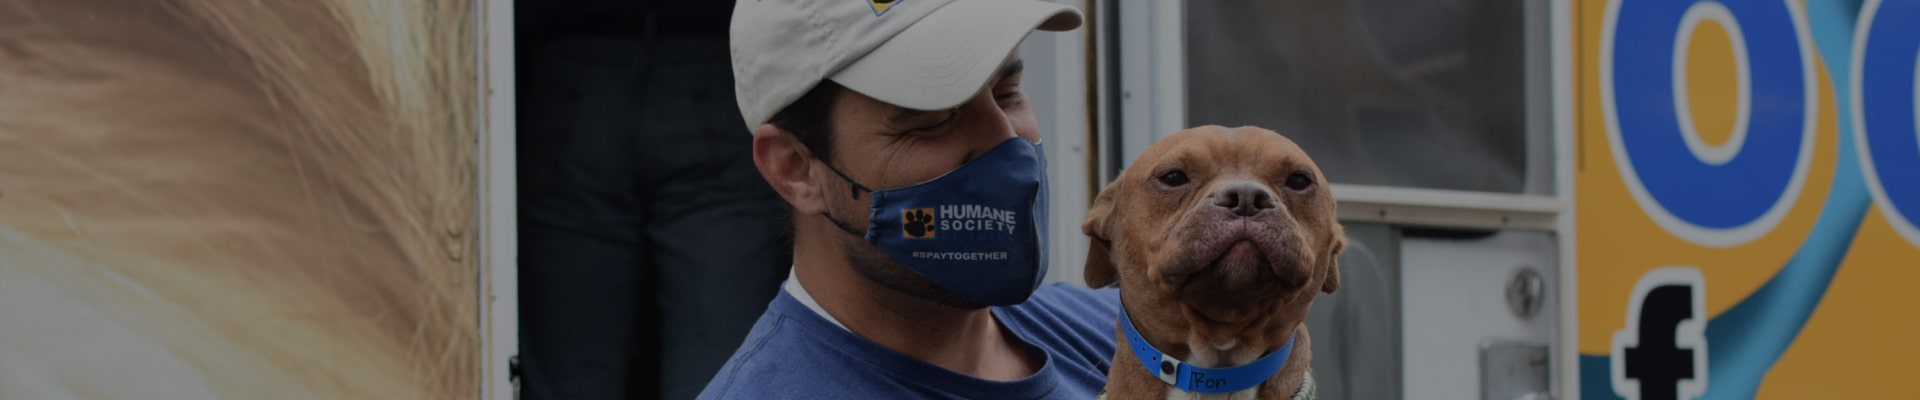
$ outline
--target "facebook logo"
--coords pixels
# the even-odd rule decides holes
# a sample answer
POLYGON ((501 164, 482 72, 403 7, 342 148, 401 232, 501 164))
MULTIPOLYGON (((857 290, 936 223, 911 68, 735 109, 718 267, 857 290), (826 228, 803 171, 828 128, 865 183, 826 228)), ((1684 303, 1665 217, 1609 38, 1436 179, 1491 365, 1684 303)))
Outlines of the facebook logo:
POLYGON ((1626 328, 1615 332, 1611 348, 1611 380, 1615 393, 1629 400, 1675 400, 1697 398, 1707 387, 1706 339, 1704 335, 1707 319, 1704 308, 1704 281, 1698 269, 1686 267, 1665 267, 1648 272, 1639 280, 1629 301, 1629 309, 1626 328))

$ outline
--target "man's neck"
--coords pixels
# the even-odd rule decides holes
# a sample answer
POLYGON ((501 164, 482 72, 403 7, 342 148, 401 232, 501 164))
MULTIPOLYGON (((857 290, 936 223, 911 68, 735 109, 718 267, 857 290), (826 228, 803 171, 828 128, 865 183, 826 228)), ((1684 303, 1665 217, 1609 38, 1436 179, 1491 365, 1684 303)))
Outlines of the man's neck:
POLYGON ((855 334, 908 356, 961 373, 989 380, 1016 380, 1029 376, 1038 369, 1040 358, 1032 355, 1026 345, 1002 327, 987 308, 973 309, 955 308, 918 298, 872 281, 854 271, 831 240, 817 240, 824 235, 815 234, 816 243, 806 243, 807 238, 797 238, 794 265, 795 276, 804 288, 829 315, 855 334))

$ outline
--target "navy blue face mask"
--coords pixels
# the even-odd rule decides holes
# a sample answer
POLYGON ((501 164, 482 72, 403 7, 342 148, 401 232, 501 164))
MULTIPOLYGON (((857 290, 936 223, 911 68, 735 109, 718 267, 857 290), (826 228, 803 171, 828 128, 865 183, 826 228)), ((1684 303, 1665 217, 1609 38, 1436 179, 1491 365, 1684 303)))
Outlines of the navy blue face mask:
MULTIPOLYGON (((928 181, 873 191, 827 163, 828 168, 852 185, 855 199, 860 191, 869 191, 873 209, 864 238, 896 262, 945 289, 980 305, 999 306, 1022 303, 1035 290, 1047 271, 1045 236, 1048 206, 1044 156, 1040 144, 1013 137, 958 168, 928 181)), ((845 233, 861 235, 830 215, 826 216, 845 233)))

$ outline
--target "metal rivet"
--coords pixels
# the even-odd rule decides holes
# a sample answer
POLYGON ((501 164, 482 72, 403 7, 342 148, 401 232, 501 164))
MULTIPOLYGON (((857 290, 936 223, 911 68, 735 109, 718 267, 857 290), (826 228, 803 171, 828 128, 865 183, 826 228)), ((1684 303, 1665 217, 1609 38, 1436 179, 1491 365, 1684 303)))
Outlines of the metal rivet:
POLYGON ((1546 285, 1540 274, 1529 266, 1521 266, 1514 274, 1506 288, 1506 298, 1511 311, 1518 317, 1522 319, 1530 319, 1539 312, 1543 305, 1545 297, 1546 285))

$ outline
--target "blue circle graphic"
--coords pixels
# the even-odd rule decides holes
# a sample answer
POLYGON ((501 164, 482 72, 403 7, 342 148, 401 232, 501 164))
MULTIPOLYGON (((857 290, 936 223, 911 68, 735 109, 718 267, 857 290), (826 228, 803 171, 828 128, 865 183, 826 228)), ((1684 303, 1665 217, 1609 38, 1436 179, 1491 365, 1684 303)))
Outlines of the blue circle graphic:
POLYGON ((1920 220, 1920 156, 1920 121, 1916 121, 1916 98, 1920 89, 1916 84, 1916 68, 1920 68, 1920 27, 1911 22, 1920 20, 1920 1, 1884 1, 1871 12, 1872 20, 1861 23, 1871 25, 1862 29, 1867 33, 1858 49, 1856 83, 1858 96, 1856 122, 1863 167, 1877 202, 1894 225, 1908 240, 1920 245, 1920 220))
POLYGON ((1708 231, 1727 231, 1742 228, 1782 211, 1804 180, 1806 156, 1812 132, 1808 114, 1813 100, 1807 90, 1809 61, 1804 58, 1801 27, 1784 1, 1721 1, 1740 26, 1738 31, 1747 48, 1751 112, 1747 114, 1745 140, 1738 154, 1718 166, 1698 159, 1685 142, 1676 103, 1674 71, 1676 63, 1674 47, 1685 15, 1696 2, 1643 0, 1621 2, 1614 16, 1610 63, 1611 111, 1617 119, 1617 150, 1624 154, 1625 167, 1656 205, 1683 223, 1708 231))

